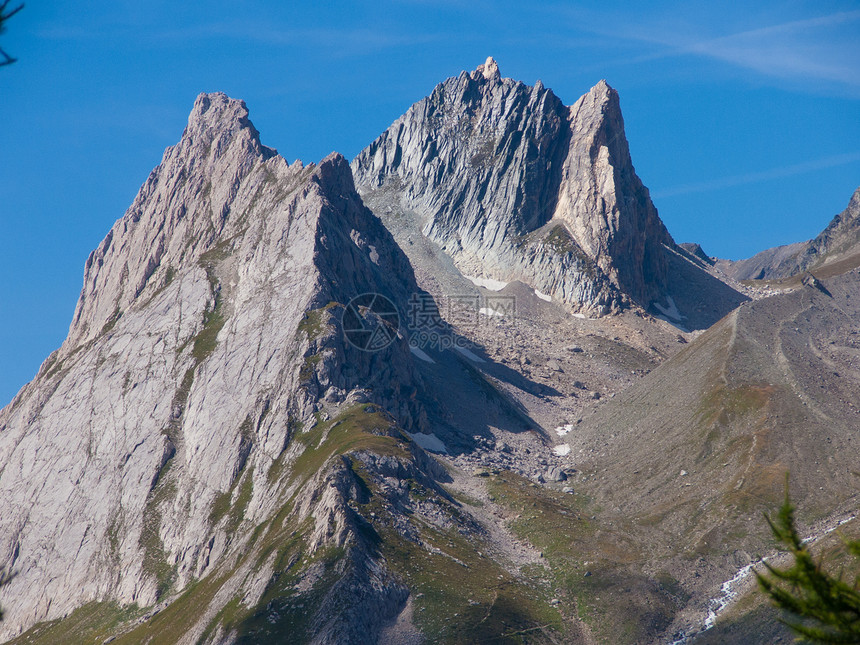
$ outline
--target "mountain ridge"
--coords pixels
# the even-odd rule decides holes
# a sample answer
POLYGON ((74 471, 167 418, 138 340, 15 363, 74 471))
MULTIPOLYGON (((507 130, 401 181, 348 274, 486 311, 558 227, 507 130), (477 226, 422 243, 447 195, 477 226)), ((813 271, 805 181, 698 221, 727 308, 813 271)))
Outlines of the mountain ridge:
POLYGON ((723 271, 737 280, 772 280, 786 279, 806 271, 819 269, 855 253, 860 240, 860 188, 856 188, 846 208, 835 216, 824 230, 812 240, 785 245, 765 250, 747 259, 736 261, 719 260, 718 265, 723 271))
POLYGON ((671 309, 666 297, 675 299, 689 323, 701 328, 715 321, 745 299, 728 285, 711 285, 725 293, 706 304, 713 309, 703 316, 702 306, 673 275, 680 271, 697 271, 672 261, 676 246, 661 220, 631 162, 617 92, 602 80, 568 108, 539 81, 534 87, 501 76, 493 58, 474 71, 447 79, 411 108, 351 162, 360 195, 390 226, 394 226, 386 212, 415 221, 416 228, 446 253, 466 278, 506 283, 518 279, 577 313, 602 316, 635 304, 656 313, 655 302, 671 309))

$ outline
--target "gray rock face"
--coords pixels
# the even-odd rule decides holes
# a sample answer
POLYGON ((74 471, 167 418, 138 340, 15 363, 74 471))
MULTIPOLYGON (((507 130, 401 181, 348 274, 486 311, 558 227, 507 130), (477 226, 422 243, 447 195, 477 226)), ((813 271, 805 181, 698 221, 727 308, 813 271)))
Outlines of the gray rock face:
POLYGON ((853 249, 860 241, 860 186, 853 194, 845 210, 838 214, 834 218, 822 233, 810 242, 808 246, 800 256, 798 262, 802 269, 806 269, 825 259, 826 254, 841 254, 853 249))
POLYGON ((846 209, 834 218, 821 234, 812 240, 768 249, 750 258, 734 262, 722 260, 718 264, 726 274, 738 280, 757 279, 773 279, 786 278, 840 259, 856 252, 855 248, 860 242, 860 187, 854 193, 846 209))
POLYGON ((418 102, 351 162, 359 192, 370 205, 397 203, 401 211, 418 218, 423 233, 444 248, 464 275, 501 281, 520 280, 574 309, 602 313, 621 307, 630 298, 645 306, 664 297, 669 280, 665 247, 675 247, 631 163, 617 92, 602 81, 569 108, 539 82, 533 87, 500 76, 496 62, 491 59, 470 74, 465 72, 438 85, 428 97, 418 102))
POLYGON ((678 246, 696 259, 706 264, 712 266, 715 264, 715 260, 706 254, 700 244, 696 243, 680 243, 678 246))
MULTIPOLYGON (((179 145, 168 149, 129 209, 87 261, 84 284, 67 340, 0 415, 0 567, 18 573, 0 599, 6 614, 0 638, 6 638, 39 621, 55 619, 92 600, 149 606, 222 565, 227 554, 249 536, 238 529, 259 524, 284 504, 272 467, 288 470, 305 448, 295 437, 355 400, 381 404, 404 428, 421 429, 422 412, 414 397, 419 383, 405 339, 399 338, 381 352, 366 353, 345 342, 339 326, 344 303, 357 294, 374 290, 401 304, 417 288, 407 259, 356 193, 347 161, 335 154, 315 166, 292 165, 261 144, 243 103, 217 93, 198 97, 179 145)), ((343 543, 350 529, 334 487, 325 495, 310 494, 296 512, 318 522, 313 543, 343 543)), ((271 568, 250 569, 223 588, 259 597, 271 568)), ((382 596, 401 597, 382 581, 375 587, 382 596)), ((319 472, 319 486, 326 486, 326 472, 319 472)))
POLYGON ((86 263, 83 286, 65 347, 74 347, 97 336, 108 321, 114 319, 141 295, 159 267, 178 267, 182 262, 193 261, 216 244, 220 231, 235 232, 232 225, 244 215, 240 210, 248 208, 255 189, 262 189, 265 178, 288 174, 287 165, 274 151, 261 145, 243 102, 231 100, 222 94, 200 95, 195 103, 185 132, 180 142, 166 151, 161 165, 152 172, 124 217, 117 222, 86 263), (264 163, 269 174, 259 172, 264 163), (242 197, 238 195, 240 186, 244 188, 242 197))

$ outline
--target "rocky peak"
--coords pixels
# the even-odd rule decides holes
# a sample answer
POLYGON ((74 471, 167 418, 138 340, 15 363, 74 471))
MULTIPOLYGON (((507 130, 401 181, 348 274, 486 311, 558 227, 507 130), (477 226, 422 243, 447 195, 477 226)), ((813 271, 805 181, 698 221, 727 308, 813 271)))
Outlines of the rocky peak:
POLYGON ((249 112, 244 101, 230 98, 222 92, 201 93, 196 99, 188 119, 188 124, 179 143, 175 147, 178 153, 177 160, 189 165, 198 161, 216 163, 224 157, 244 157, 246 162, 260 157, 267 159, 278 154, 275 150, 262 145, 259 133, 249 119, 249 112))
POLYGON ((491 58, 471 74, 449 79, 411 108, 351 163, 361 195, 375 204, 383 195, 388 208, 393 200, 416 217, 424 234, 444 248, 464 274, 503 281, 520 280, 573 308, 605 313, 632 298, 646 307, 666 289, 667 277, 663 246, 675 246, 631 164, 617 93, 603 80, 569 108, 540 83, 532 87, 510 79, 501 80, 496 62, 491 58))
POLYGON ((498 65, 493 57, 489 56, 486 60, 485 63, 478 66, 475 71, 472 72, 471 77, 476 81, 480 76, 489 81, 496 82, 502 81, 498 65))
POLYGON ((860 226, 860 188, 857 187, 844 211, 835 216, 826 229, 812 242, 821 247, 820 251, 829 252, 834 250, 838 246, 847 247, 856 243, 860 226))
POLYGON ((245 101, 231 98, 221 91, 212 93, 202 93, 197 96, 189 115, 187 128, 183 136, 187 137, 203 135, 205 137, 211 136, 212 133, 220 131, 233 132, 244 129, 248 130, 253 139, 259 142, 259 134, 248 118, 249 113, 245 101))
POLYGON ((571 142, 564 164, 554 217, 564 222, 582 248, 623 292, 647 308, 651 302, 661 298, 668 285, 667 261, 663 248, 674 247, 674 242, 659 217, 647 189, 635 173, 626 139, 618 92, 602 80, 570 107, 571 142))
POLYGON ((78 344, 92 339, 114 321, 140 296, 159 267, 176 266, 181 262, 193 261, 212 246, 225 227, 240 214, 235 211, 233 203, 240 188, 253 173, 264 164, 273 175, 289 174, 287 163, 273 150, 262 145, 257 131, 248 118, 248 110, 243 101, 232 99, 221 93, 198 95, 180 141, 165 151, 161 164, 151 173, 124 216, 116 223, 100 245, 90 254, 85 267, 84 283, 64 351, 71 350, 78 344))
POLYGON ((849 202, 847 209, 853 212, 858 217, 860 217, 860 187, 858 187, 853 194, 849 202))
POLYGON ((807 243, 798 255, 793 263, 781 266, 781 275, 776 276, 792 275, 830 263, 847 256, 857 254, 860 243, 860 187, 854 192, 845 209, 834 217, 825 229, 815 238, 807 243))
POLYGON ((314 171, 312 177, 312 181, 318 185, 334 193, 354 193, 355 187, 352 174, 348 162, 343 155, 337 152, 332 152, 320 162, 314 171))
MULTIPOLYGON (((338 510, 339 530, 329 531, 332 515, 319 494, 326 473, 293 470, 301 454, 317 450, 323 423, 336 415, 356 413, 357 424, 422 429, 421 386, 406 339, 399 334, 378 351, 366 352, 346 341, 341 316, 349 299, 367 292, 382 294, 405 310, 407 296, 417 290, 409 262, 380 221, 360 202, 345 158, 333 153, 317 166, 291 165, 260 144, 243 103, 219 94, 199 96, 180 142, 168 150, 130 207, 87 262, 85 281, 68 339, 0 416, 0 569, 18 573, 0 600, 6 613, 0 629, 0 641, 39 621, 61 618, 87 602, 102 601, 150 606, 221 567, 237 577, 232 589, 244 583, 248 572, 224 560, 260 535, 251 530, 272 518, 310 477, 299 521, 316 518, 312 548, 346 541, 345 514, 338 510), (34 480, 31 465, 38 455, 39 474, 34 480)), ((273 572, 264 556, 255 564, 261 594, 273 572)), ((358 312, 361 324, 374 323, 374 313, 358 312)))
POLYGON ((607 97, 613 94, 617 97, 617 93, 608 83, 605 79, 600 79, 597 84, 590 89, 589 94, 597 96, 605 96, 607 97))

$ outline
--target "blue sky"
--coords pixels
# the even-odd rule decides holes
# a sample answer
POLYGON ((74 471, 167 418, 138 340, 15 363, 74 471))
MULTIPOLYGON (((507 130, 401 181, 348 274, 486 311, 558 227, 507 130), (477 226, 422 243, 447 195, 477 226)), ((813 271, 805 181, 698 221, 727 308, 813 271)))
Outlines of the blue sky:
POLYGON ((634 163, 676 241, 699 241, 710 254, 741 259, 767 247, 814 237, 845 204, 860 181, 860 8, 856 2, 762 2, 751 8, 726 9, 717 3, 661 2, 631 9, 621 2, 576 3, 427 0, 310 3, 250 2, 30 1, 9 24, 0 45, 20 61, 0 70, 0 387, 0 405, 7 402, 65 337, 79 291, 85 259, 128 205, 166 147, 178 141, 197 93, 220 90, 246 101, 263 141, 291 160, 316 161, 335 149, 351 158, 437 83, 494 55, 503 74, 532 84, 539 78, 569 105, 603 77, 619 91, 634 163))

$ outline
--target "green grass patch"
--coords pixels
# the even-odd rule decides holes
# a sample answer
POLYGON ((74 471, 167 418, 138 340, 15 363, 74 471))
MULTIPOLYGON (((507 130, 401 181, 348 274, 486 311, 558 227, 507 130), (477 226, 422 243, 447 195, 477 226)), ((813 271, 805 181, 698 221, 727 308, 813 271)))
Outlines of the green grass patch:
POLYGON ((115 326, 121 317, 122 317, 123 313, 118 307, 115 310, 108 319, 103 326, 101 330, 100 335, 104 335, 110 332, 115 326))
POLYGON ((285 638, 297 643, 309 642, 315 635, 313 621, 318 607, 337 581, 345 575, 349 575, 349 571, 338 571, 338 565, 346 556, 344 549, 332 546, 319 550, 309 557, 295 561, 292 567, 283 570, 277 569, 256 608, 250 609, 235 602, 227 605, 210 627, 220 622, 228 632, 235 630, 238 636, 236 643, 252 645, 278 645, 285 642, 285 638), (301 594, 296 593, 294 585, 313 565, 320 568, 320 575, 309 590, 301 594))
POLYGON ((320 470, 331 457, 351 451, 366 449, 382 454, 391 454, 408 458, 408 453, 403 446, 404 440, 390 436, 395 425, 377 406, 360 404, 351 407, 336 417, 326 422, 319 423, 313 428, 297 434, 295 439, 307 446, 290 467, 291 476, 304 482, 320 470))
POLYGON ((228 491, 217 494, 213 502, 209 517, 210 526, 216 526, 226 515, 228 519, 225 528, 228 535, 234 534, 242 522, 253 494, 253 467, 240 476, 236 478, 228 491), (235 491, 238 486, 238 495, 235 491))
POLYGON ((314 374, 316 366, 321 362, 322 358, 321 354, 311 354, 313 355, 306 356, 303 364, 300 369, 299 376, 300 382, 305 383, 311 380, 314 374))
POLYGON ((200 617, 200 613, 210 604, 221 587, 230 577, 232 571, 221 575, 213 574, 201 580, 193 582, 186 587, 185 591, 161 612, 116 638, 111 645, 136 645, 142 643, 150 645, 174 645, 193 627, 200 617))
MULTIPOLYGON (((387 511, 380 501, 384 498, 373 491, 370 483, 372 493, 360 512, 366 517, 375 513, 374 528, 380 537, 378 547, 389 568, 402 579, 412 593, 415 623, 424 634, 432 635, 432 641, 438 643, 517 643, 556 642, 566 632, 563 616, 550 603, 553 591, 541 581, 520 579, 502 568, 487 552, 488 546, 473 534, 461 533, 458 526, 461 513, 456 504, 436 494, 435 501, 455 523, 449 528, 432 526, 416 519, 411 520, 421 536, 421 545, 406 538, 392 525, 385 522, 387 511)), ((432 497, 432 493, 412 481, 418 499, 432 497)))
POLYGON ((552 228, 552 229, 544 240, 545 244, 554 251, 559 254, 566 254, 572 252, 578 248, 565 227, 559 224, 552 228))
POLYGON ((62 371, 64 367, 64 361, 57 359, 58 352, 55 352, 49 360, 45 367, 46 372, 45 379, 49 380, 62 371))
MULTIPOLYGON (((217 265, 230 255, 232 240, 224 240, 208 251, 202 254, 198 262, 201 267, 205 270, 213 298, 212 307, 204 312, 202 329, 191 339, 192 349, 192 355, 198 365, 206 359, 215 349, 217 345, 217 337, 226 322, 219 278, 217 272, 217 265)), ((177 349, 179 353, 183 352, 188 343, 186 342, 177 349)))
POLYGON ((204 361, 213 352, 217 345, 217 337, 225 323, 225 319, 220 309, 220 298, 216 297, 215 305, 212 310, 204 313, 203 326, 193 339, 192 351, 192 355, 198 364, 204 361))
POLYGON ((306 311, 297 328, 296 335, 298 339, 299 334, 304 334, 310 342, 321 337, 328 326, 328 323, 331 317, 331 310, 339 304, 335 302, 331 302, 323 307, 316 309, 306 311))
POLYGON ((157 586, 157 597, 161 598, 168 592, 176 577, 176 566, 168 563, 167 556, 160 535, 162 516, 161 506, 173 499, 176 494, 176 486, 170 475, 171 459, 162 468, 158 475, 158 481, 148 496, 144 510, 143 519, 143 525, 139 539, 139 545, 144 554, 143 563, 143 570, 144 574, 155 579, 157 586))
MULTIPOLYGON (((274 484, 285 474, 285 456, 283 452, 275 460, 270 467, 267 473, 267 481, 270 486, 274 484)), ((303 423, 290 414, 287 423, 287 444, 292 441, 295 436, 302 432, 303 427, 303 423)))
POLYGON ((590 625, 595 636, 601 643, 649 642, 656 630, 669 623, 677 608, 670 594, 661 590, 658 583, 637 572, 637 562, 643 558, 637 544, 623 535, 630 533, 627 528, 611 532, 595 524, 589 517, 597 511, 589 499, 579 494, 563 493, 539 486, 509 471, 502 471, 488 477, 487 486, 496 503, 507 510, 513 517, 509 525, 515 535, 542 551, 547 572, 538 572, 541 577, 547 576, 561 603, 560 607, 590 625))
POLYGON ((593 532, 590 522, 584 514, 589 502, 579 494, 563 493, 536 486, 528 480, 509 471, 501 471, 496 475, 490 475, 487 486, 496 503, 518 515, 511 525, 517 535, 526 539, 547 555, 579 559, 583 542, 588 541, 593 532))
POLYGON ((10 645, 52 645, 58 643, 68 645, 101 644, 114 635, 123 624, 140 616, 144 612, 135 604, 123 607, 114 602, 90 602, 80 607, 63 619, 39 623, 21 635, 9 641, 10 645))
MULTIPOLYGON (((240 603, 238 597, 228 601, 206 628, 200 642, 220 623, 230 626, 237 625, 253 612, 265 606, 278 590, 288 596, 293 593, 289 588, 295 583, 301 570, 307 564, 301 557, 305 546, 302 536, 311 526, 307 523, 299 526, 285 521, 291 510, 289 504, 272 519, 257 526, 253 532, 251 541, 253 548, 245 552, 230 570, 217 569, 206 576, 189 584, 182 593, 163 610, 137 626, 132 627, 111 642, 117 645, 129 645, 143 643, 154 645, 171 645, 179 641, 200 619, 202 611, 210 606, 219 590, 236 572, 249 557, 257 558, 259 566, 273 553, 277 551, 275 573, 264 598, 257 608, 249 608, 240 603)), ((37 641, 46 645, 64 641, 37 641)), ((286 634, 281 634, 281 643, 286 634)))

